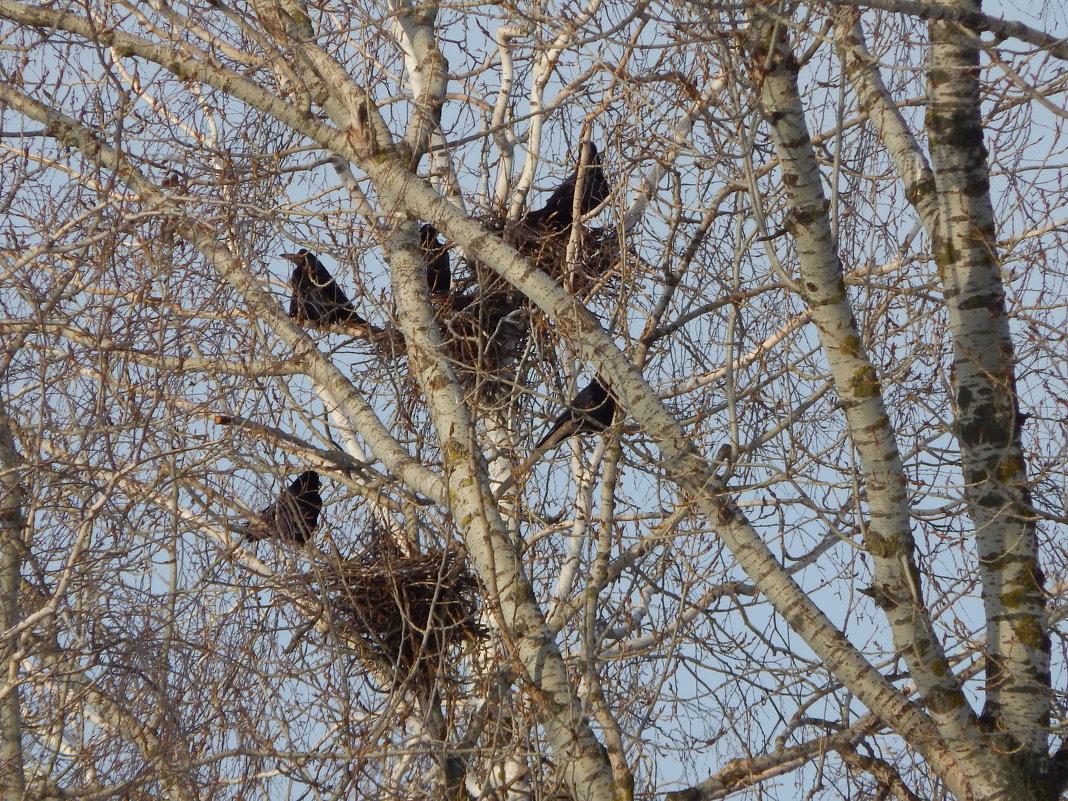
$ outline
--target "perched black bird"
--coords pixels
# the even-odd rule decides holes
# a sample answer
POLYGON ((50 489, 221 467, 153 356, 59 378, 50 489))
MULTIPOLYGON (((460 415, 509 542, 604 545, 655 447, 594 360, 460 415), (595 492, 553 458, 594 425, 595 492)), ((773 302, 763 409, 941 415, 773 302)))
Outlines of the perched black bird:
POLYGON ((548 432, 537 445, 535 450, 540 451, 545 447, 554 447, 573 435, 577 434, 601 432, 611 425, 616 409, 616 401, 599 380, 595 379, 572 399, 567 409, 559 415, 548 432))
POLYGON ((302 248, 297 254, 280 254, 295 265, 290 281, 293 292, 288 315, 302 323, 309 323, 318 325, 344 323, 366 324, 366 320, 356 312, 349 299, 316 255, 302 248))
POLYGON ((451 275, 449 254, 444 244, 438 238, 438 231, 432 224, 423 224, 420 229, 421 244, 424 254, 423 259, 429 291, 432 296, 448 295, 451 285, 451 275))
POLYGON ((323 498, 319 495, 320 477, 316 471, 308 470, 299 475, 287 488, 281 492, 275 502, 261 511, 246 527, 246 540, 253 541, 271 538, 289 541, 301 545, 308 541, 317 527, 323 498))
MULTIPOLYGON (((574 197, 580 171, 576 169, 568 178, 555 189, 544 207, 531 212, 526 216, 525 221, 528 225, 538 226, 555 229, 562 229, 571 226, 573 219, 574 197)), ((610 188, 601 165, 601 159, 596 147, 592 142, 584 142, 583 147, 587 154, 585 171, 579 209, 581 215, 585 215, 601 204, 609 196, 610 188)))

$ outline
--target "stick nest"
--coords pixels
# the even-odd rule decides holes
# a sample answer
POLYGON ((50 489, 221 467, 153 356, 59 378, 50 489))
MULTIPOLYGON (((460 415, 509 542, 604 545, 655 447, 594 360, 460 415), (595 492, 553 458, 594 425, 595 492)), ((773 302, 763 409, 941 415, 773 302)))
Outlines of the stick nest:
MULTIPOLYGON (((513 387, 515 378, 511 373, 529 338, 531 317, 535 310, 523 295, 489 267, 475 261, 467 276, 454 276, 454 291, 438 305, 436 312, 444 343, 461 379, 477 399, 488 400, 506 394, 513 387)), ((609 275, 618 272, 626 257, 621 252, 614 231, 579 226, 576 256, 580 266, 568 271, 567 251, 572 233, 571 225, 561 228, 529 224, 523 221, 507 223, 500 217, 483 220, 488 229, 498 232, 521 253, 579 297, 601 290, 609 275)))
MULTIPOLYGON (((450 293, 432 298, 444 349, 469 399, 483 409, 510 397, 520 379, 517 373, 525 350, 543 350, 552 328, 534 304, 493 270, 481 262, 460 260, 458 251, 446 244, 442 249, 452 254, 453 273, 450 293)), ((487 230, 495 232, 580 300, 617 291, 620 279, 641 261, 624 247, 615 228, 557 226, 550 222, 507 221, 501 213, 492 213, 478 218, 487 230), (574 234, 574 261, 569 263, 568 254, 574 234)), ((385 330, 375 330, 366 337, 377 344, 381 354, 396 359, 407 353, 400 329, 392 325, 385 330)), ((421 392, 412 380, 405 390, 412 404, 421 403, 421 392)))
POLYGON ((434 675, 441 669, 448 655, 459 646, 485 638, 486 630, 478 624, 478 583, 455 552, 436 551, 409 557, 392 554, 352 559, 324 572, 323 582, 335 614, 335 622, 362 659, 372 668, 385 669, 398 681, 409 675, 434 675))

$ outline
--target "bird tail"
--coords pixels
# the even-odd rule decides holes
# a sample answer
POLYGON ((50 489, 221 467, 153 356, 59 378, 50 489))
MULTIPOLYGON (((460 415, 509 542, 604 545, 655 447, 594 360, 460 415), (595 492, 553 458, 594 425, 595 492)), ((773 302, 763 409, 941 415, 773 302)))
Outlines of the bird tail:
POLYGON ((540 451, 545 447, 559 430, 559 426, 554 426, 535 446, 534 451, 540 451))

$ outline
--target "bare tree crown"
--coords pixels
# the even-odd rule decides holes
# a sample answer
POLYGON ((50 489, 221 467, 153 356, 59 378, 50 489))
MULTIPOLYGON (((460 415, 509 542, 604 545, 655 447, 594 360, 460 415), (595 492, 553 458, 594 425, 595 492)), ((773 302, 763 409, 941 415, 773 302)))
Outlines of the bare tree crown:
POLYGON ((774 3, 466 3, 289 0, 51 3, 0 0, 0 799, 418 798, 510 801, 744 798, 1057 799, 1065 789, 1062 606, 1068 514, 1068 315, 1063 20, 1005 21, 970 0, 774 3))

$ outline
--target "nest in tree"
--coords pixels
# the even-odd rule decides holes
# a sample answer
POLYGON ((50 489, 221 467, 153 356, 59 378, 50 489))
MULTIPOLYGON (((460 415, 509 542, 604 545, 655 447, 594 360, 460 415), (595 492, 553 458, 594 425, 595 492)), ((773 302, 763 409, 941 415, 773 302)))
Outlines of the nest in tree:
POLYGON ((512 369, 523 350, 529 333, 529 322, 522 296, 491 271, 477 264, 471 279, 458 281, 457 288, 463 290, 461 294, 452 294, 437 307, 436 316, 445 349, 460 380, 477 399, 483 401, 504 395, 513 383, 512 369))
POLYGON ((391 553, 378 554, 374 559, 356 558, 324 570, 323 582, 335 616, 335 623, 364 660, 376 669, 384 668, 398 680, 420 673, 431 676, 440 669, 447 655, 461 645, 484 637, 487 633, 478 623, 478 584, 455 552, 436 551, 407 557, 391 553))
POLYGON ((503 231, 504 238, 537 266, 576 296, 583 296, 600 287, 608 274, 619 269, 624 260, 615 231, 610 228, 590 228, 580 224, 577 229, 573 262, 569 263, 568 252, 572 236, 571 224, 558 228, 543 224, 532 225, 521 221, 503 231))
MULTIPOLYGON (((525 296, 489 267, 476 261, 464 275, 454 270, 450 294, 434 298, 435 314, 446 352, 466 390, 480 404, 507 396, 517 381, 513 369, 530 339, 532 318, 538 315, 525 296)), ((497 214, 481 220, 487 229, 498 233, 509 243, 578 298, 583 299, 601 291, 634 257, 622 250, 615 229, 577 226, 574 258, 569 269, 568 253, 573 231, 572 225, 554 226, 549 222, 529 223, 523 220, 510 223, 497 214)), ((367 336, 378 344, 383 354, 394 357, 405 353, 403 338, 396 328, 388 331, 374 330, 367 336)))
MULTIPOLYGON (((529 338, 532 309, 525 296, 489 267, 475 261, 469 276, 455 279, 453 292, 438 305, 437 317, 445 345, 462 380, 482 400, 499 395, 512 387, 515 378, 509 372, 529 338)), ((610 276, 619 272, 626 259, 613 230, 578 226, 574 269, 568 269, 568 249, 571 242, 572 225, 557 228, 544 224, 529 224, 523 221, 510 224, 499 218, 484 220, 487 228, 498 232, 521 253, 579 298, 599 291, 610 276)))

